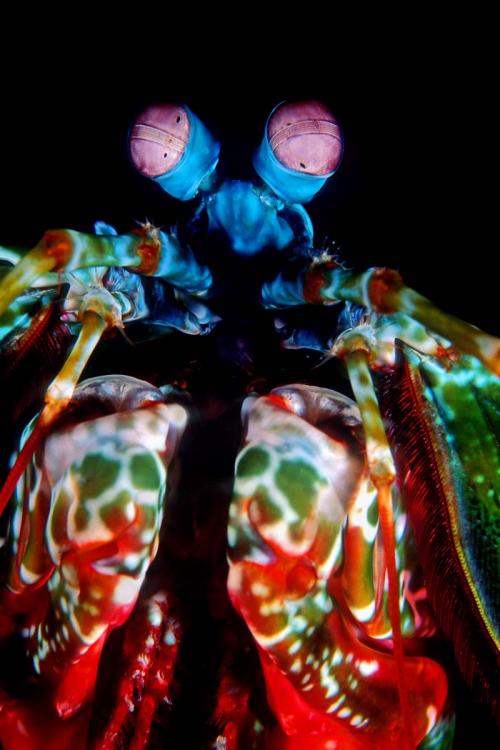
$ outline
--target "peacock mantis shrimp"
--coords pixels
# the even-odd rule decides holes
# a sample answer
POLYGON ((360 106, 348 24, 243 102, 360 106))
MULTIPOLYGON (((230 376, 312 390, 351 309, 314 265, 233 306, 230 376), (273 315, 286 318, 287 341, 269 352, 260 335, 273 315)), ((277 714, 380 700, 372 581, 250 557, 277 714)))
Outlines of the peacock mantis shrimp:
POLYGON ((203 747, 258 748, 442 748, 453 746, 453 709, 446 673, 428 647, 440 627, 452 643, 465 677, 498 716, 498 422, 500 341, 443 312, 403 283, 397 272, 380 267, 358 274, 346 269, 332 251, 315 249, 312 223, 304 206, 336 171, 342 155, 342 135, 336 118, 320 101, 282 103, 271 113, 253 163, 260 181, 221 180, 217 173, 220 145, 186 104, 150 106, 138 116, 129 133, 130 156, 137 170, 179 201, 201 198, 190 219, 166 230, 147 223, 122 236, 102 221, 91 235, 68 229, 50 230, 30 252, 1 251, 6 267, 0 286, 5 361, 15 377, 43 341, 61 356, 74 338, 73 348, 45 392, 43 407, 27 426, 0 495, 2 513, 13 495, 2 608, 5 637, 24 641, 28 695, 3 695, 0 734, 4 747, 41 748, 49 731, 53 747, 148 747, 160 705, 182 703, 183 642, 189 625, 182 587, 172 581, 176 563, 201 549, 218 580, 206 594, 220 654, 203 747), (234 316, 243 331, 270 326, 261 352, 236 340, 246 376, 243 429, 232 488, 209 521, 185 537, 167 518, 176 515, 193 452, 188 426, 221 420, 219 408, 196 399, 196 379, 187 366, 159 388, 125 374, 101 374, 78 383, 95 350, 113 330, 130 331, 140 321, 159 343, 162 331, 219 340, 214 353, 235 358, 235 339, 227 344, 227 324, 234 316), (250 365, 280 338, 286 349, 310 350, 344 365, 355 401, 325 385, 262 385, 250 365), (321 311, 318 320, 289 314, 294 307, 321 311), (121 677, 113 682, 102 665, 119 665, 121 677), (242 651, 256 674, 241 674, 242 651), (109 693, 105 715, 94 707, 109 693), (219 582, 225 576, 233 612, 219 582), (210 257, 214 247, 222 254, 217 264, 210 257), (345 303, 337 321, 336 303, 345 303), (228 572, 221 559, 227 548, 228 572))

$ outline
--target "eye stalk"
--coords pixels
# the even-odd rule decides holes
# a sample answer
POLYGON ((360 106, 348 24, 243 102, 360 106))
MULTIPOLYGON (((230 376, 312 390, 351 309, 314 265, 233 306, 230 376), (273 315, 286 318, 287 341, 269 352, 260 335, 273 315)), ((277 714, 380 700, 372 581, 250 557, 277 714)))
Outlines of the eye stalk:
POLYGON ((159 183, 163 190, 174 197, 184 201, 193 198, 215 168, 218 161, 220 145, 201 121, 186 105, 170 103, 149 106, 137 117, 130 130, 129 147, 131 161, 141 174, 159 183))
POLYGON ((292 203, 306 203, 319 191, 329 177, 335 173, 341 160, 343 145, 341 132, 337 121, 332 113, 322 102, 312 101, 283 102, 274 109, 268 119, 263 140, 254 155, 253 164, 258 174, 278 196, 292 203))

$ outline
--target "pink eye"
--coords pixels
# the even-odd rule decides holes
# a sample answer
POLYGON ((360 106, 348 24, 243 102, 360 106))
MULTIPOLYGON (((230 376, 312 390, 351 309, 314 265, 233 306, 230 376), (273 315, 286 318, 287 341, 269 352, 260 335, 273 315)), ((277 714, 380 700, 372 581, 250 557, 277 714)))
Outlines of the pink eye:
POLYGON ((329 109, 319 101, 302 101, 300 102, 285 102, 274 111, 268 123, 268 137, 271 148, 277 159, 285 166, 296 171, 314 175, 325 175, 334 172, 338 166, 342 155, 342 137, 337 121, 329 109))
POLYGON ((190 124, 187 112, 181 105, 173 103, 150 106, 138 116, 132 127, 129 142, 130 154, 133 164, 140 173, 148 177, 155 177, 169 172, 181 159, 185 151, 190 135, 190 124))

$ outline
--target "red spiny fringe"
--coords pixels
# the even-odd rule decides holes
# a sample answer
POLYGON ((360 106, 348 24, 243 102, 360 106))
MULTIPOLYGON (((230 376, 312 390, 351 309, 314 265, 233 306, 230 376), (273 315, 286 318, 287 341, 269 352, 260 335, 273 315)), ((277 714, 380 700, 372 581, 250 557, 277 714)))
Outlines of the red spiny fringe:
POLYGON ((424 399, 422 376, 417 367, 406 361, 399 351, 401 362, 394 372, 386 377, 381 389, 383 411, 399 476, 403 478, 403 489, 430 600, 441 629, 454 646, 455 654, 466 682, 489 705, 496 720, 500 722, 500 695, 498 691, 498 657, 472 597, 454 543, 448 504, 456 502, 450 482, 446 482, 443 466, 448 459, 448 449, 444 438, 424 399))
POLYGON ((7 346, 6 351, 7 355, 4 369, 4 376, 8 375, 15 371, 23 359, 32 351, 41 356, 49 363, 57 356, 66 345, 70 336, 68 326, 59 320, 59 312, 58 307, 55 303, 51 303, 36 314, 27 330, 20 336, 12 340, 7 346))

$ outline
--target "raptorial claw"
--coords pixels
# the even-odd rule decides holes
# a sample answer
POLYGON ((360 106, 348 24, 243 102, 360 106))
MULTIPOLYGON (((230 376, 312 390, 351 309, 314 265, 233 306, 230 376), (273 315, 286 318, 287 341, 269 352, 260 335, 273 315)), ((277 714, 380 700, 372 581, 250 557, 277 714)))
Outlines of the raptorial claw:
POLYGON ((420 322, 431 331, 451 341, 459 350, 476 357, 496 374, 500 376, 500 340, 457 318, 440 310, 427 299, 404 284, 399 274, 392 269, 372 268, 360 274, 345 270, 332 263, 315 263, 294 273, 283 273, 263 286, 262 298, 266 307, 282 308, 304 304, 330 304, 340 301, 352 302, 382 314, 402 313, 420 322))
MULTIPOLYGON (((391 624, 400 622, 399 600, 394 598, 394 579, 388 593, 384 581, 390 546, 380 544, 377 517, 377 493, 384 499, 384 478, 374 494, 371 477, 380 467, 376 459, 369 471, 366 464, 359 412, 351 401, 333 392, 301 385, 274 390, 269 396, 254 400, 247 412, 246 444, 237 461, 235 489, 228 531, 230 568, 228 586, 232 601, 245 620, 257 642, 271 706, 285 734, 306 742, 313 736, 333 739, 345 748, 401 748, 405 742, 420 742, 442 718, 447 694, 446 676, 438 664, 421 655, 409 657, 400 651, 396 658, 378 645, 383 639, 398 640, 391 624), (399 692, 410 703, 402 717, 399 692), (350 518, 354 531, 343 544, 343 527, 350 529, 350 518), (366 600, 371 585, 373 594, 366 600)), ((416 622, 405 613, 405 632, 417 630, 416 622)), ((404 543, 397 541, 400 564, 405 560, 404 543)), ((396 588, 409 571, 396 570, 396 588)))
POLYGON ((39 243, 22 257, 19 261, 0 281, 0 317, 12 302, 35 282, 40 275, 53 271, 60 272, 99 266, 110 267, 124 267, 142 274, 160 277, 191 294, 205 295, 212 282, 211 272, 198 264, 189 248, 182 248, 174 233, 168 234, 146 225, 141 229, 125 235, 86 234, 66 229, 47 231, 39 243))
MULTIPOLYGON (((11 562, 5 601, 16 613, 26 611, 26 646, 33 668, 58 715, 66 719, 75 713, 92 698, 101 651, 111 631, 127 620, 134 606, 147 571, 157 552, 168 468, 186 421, 186 412, 176 404, 165 405, 161 392, 144 382, 122 376, 105 376, 82 383, 73 395, 71 419, 59 431, 52 422, 50 431, 44 435, 21 485, 12 525, 19 533, 11 535, 11 562), (89 404, 94 418, 89 420, 89 404)), ((157 598, 155 606, 161 609, 161 601, 157 598)))

